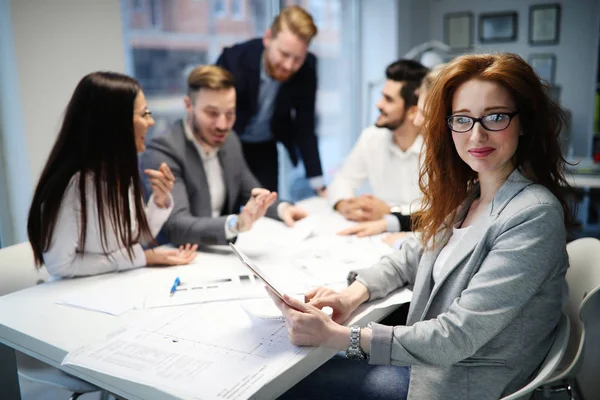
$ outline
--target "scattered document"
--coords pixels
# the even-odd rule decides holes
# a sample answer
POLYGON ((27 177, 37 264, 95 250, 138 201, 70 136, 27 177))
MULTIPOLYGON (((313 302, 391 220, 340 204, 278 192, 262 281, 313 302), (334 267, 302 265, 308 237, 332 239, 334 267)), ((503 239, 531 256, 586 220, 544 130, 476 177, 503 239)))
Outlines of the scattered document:
POLYGON ((254 250, 271 250, 275 248, 291 246, 296 245, 312 235, 317 223, 316 217, 310 216, 295 223, 294 227, 289 227, 282 222, 269 218, 261 218, 254 223, 251 230, 240 234, 236 242, 236 246, 245 251, 254 250))
POLYGON ((140 285, 132 280, 129 276, 119 274, 110 279, 101 280, 83 288, 65 293, 56 303, 62 305, 118 316, 136 308, 142 308, 144 297, 144 292, 140 285))
POLYGON ((287 364, 311 349, 293 346, 289 341, 284 321, 265 321, 250 317, 236 302, 202 305, 169 319, 123 328, 110 335, 104 340, 81 348, 68 354, 61 364, 89 369, 154 387, 185 399, 244 399, 249 397, 278 374, 287 364))
POLYGON ((172 295, 163 288, 157 288, 146 292, 143 308, 163 307, 205 303, 211 302, 237 300, 242 299, 263 298, 268 296, 262 284, 243 285, 232 283, 212 284, 203 284, 200 282, 179 289, 172 295))

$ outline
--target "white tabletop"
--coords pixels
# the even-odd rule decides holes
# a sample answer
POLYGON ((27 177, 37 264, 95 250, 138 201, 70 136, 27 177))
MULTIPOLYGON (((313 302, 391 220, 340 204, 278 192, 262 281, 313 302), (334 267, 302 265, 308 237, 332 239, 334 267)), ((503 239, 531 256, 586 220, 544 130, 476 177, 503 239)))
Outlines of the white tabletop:
MULTIPOLYGON (((227 247, 223 247, 200 253, 193 265, 167 268, 143 268, 123 273, 119 275, 111 274, 50 282, 0 297, 0 342, 6 345, 30 355, 127 399, 172 399, 176 397, 152 387, 146 386, 88 370, 82 370, 59 365, 67 353, 92 342, 103 339, 106 335, 130 323, 136 319, 155 315, 158 318, 170 308, 158 308, 133 310, 119 316, 115 316, 56 304, 56 300, 60 299, 64 294, 79 288, 92 287, 119 276, 128 279, 138 279, 142 282, 159 281, 167 282, 173 275, 200 274, 218 269, 224 272, 246 271, 227 247)), ((335 354, 333 350, 317 348, 290 367, 256 393, 253 398, 275 398, 299 381, 335 354)), ((350 322, 364 325, 371 320, 380 320, 396 307, 378 308, 365 306, 359 310, 350 322)), ((317 198, 316 203, 323 205, 317 198)))

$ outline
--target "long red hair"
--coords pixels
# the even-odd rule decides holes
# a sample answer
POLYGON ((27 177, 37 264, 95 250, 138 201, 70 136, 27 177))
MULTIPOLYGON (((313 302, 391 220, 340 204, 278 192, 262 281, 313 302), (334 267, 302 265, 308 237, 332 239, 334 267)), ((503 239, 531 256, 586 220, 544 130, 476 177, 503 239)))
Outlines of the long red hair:
POLYGON ((452 113, 452 99, 457 88, 467 81, 473 79, 492 81, 506 88, 515 101, 523 133, 514 156, 515 164, 527 177, 549 189, 563 205, 566 221, 570 216, 568 205, 563 196, 564 191, 561 186, 568 187, 564 174, 565 161, 562 155, 558 137, 563 127, 564 113, 560 107, 549 98, 541 81, 529 64, 517 55, 508 53, 494 54, 465 55, 456 58, 443 69, 428 93, 425 110, 425 123, 423 134, 426 147, 424 163, 420 173, 420 187, 424 195, 422 210, 415 219, 416 230, 421 232, 423 243, 435 248, 435 235, 449 221, 453 221, 459 208, 477 183, 477 174, 459 156, 454 145, 451 132, 445 118, 452 113))

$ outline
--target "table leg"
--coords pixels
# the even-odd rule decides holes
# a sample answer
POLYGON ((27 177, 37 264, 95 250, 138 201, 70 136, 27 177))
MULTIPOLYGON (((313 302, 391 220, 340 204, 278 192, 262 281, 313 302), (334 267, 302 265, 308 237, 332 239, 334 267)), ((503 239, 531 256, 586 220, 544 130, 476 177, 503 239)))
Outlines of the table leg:
POLYGON ((16 357, 14 349, 5 345, 0 342, 0 386, 2 394, 2 399, 9 400, 21 400, 20 390, 17 369, 16 357))

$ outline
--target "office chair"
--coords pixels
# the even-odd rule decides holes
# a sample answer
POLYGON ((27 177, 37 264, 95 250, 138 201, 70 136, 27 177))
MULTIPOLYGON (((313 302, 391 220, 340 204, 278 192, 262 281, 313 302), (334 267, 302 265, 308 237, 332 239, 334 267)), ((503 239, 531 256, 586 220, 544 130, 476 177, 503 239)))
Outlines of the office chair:
POLYGON ((567 248, 569 256, 570 266, 567 272, 567 279, 569 287, 569 298, 565 311, 570 317, 572 333, 566 353, 557 371, 546 381, 541 389, 546 394, 560 392, 566 392, 571 400, 582 398, 575 384, 575 377, 580 373, 593 372, 586 369, 597 370, 598 348, 600 341, 600 240, 595 238, 587 237, 568 243, 567 248))
MULTIPOLYGON (((0 296, 1 296, 45 282, 49 277, 45 267, 37 270, 34 265, 33 253, 29 243, 26 242, 0 249, 0 296)), ((75 400, 84 393, 97 392, 101 389, 85 381, 70 375, 39 360, 15 350, 18 373, 21 378, 50 385, 61 388, 72 393, 70 399, 75 400)), ((104 391, 102 395, 103 400, 108 394, 104 391)))
POLYGON ((557 335, 553 344, 533 380, 521 389, 499 400, 508 400, 529 399, 532 393, 540 386, 546 382, 555 370, 559 367, 561 360, 564 356, 569 342, 570 330, 570 325, 569 318, 564 312, 561 319, 559 322, 557 335))
MULTIPOLYGON (((558 367, 553 373, 542 380, 536 378, 526 388, 536 385, 540 387, 536 391, 541 391, 547 398, 551 393, 566 392, 571 400, 580 399, 580 395, 575 384, 575 379, 578 374, 587 373, 593 374, 597 367, 597 349, 600 342, 600 240, 593 238, 582 238, 568 243, 567 248, 570 264, 566 277, 569 287, 569 295, 567 304, 564 310, 570 321, 570 335, 565 353, 558 367)), ((512 400, 532 391, 523 389, 501 400, 512 400)))

